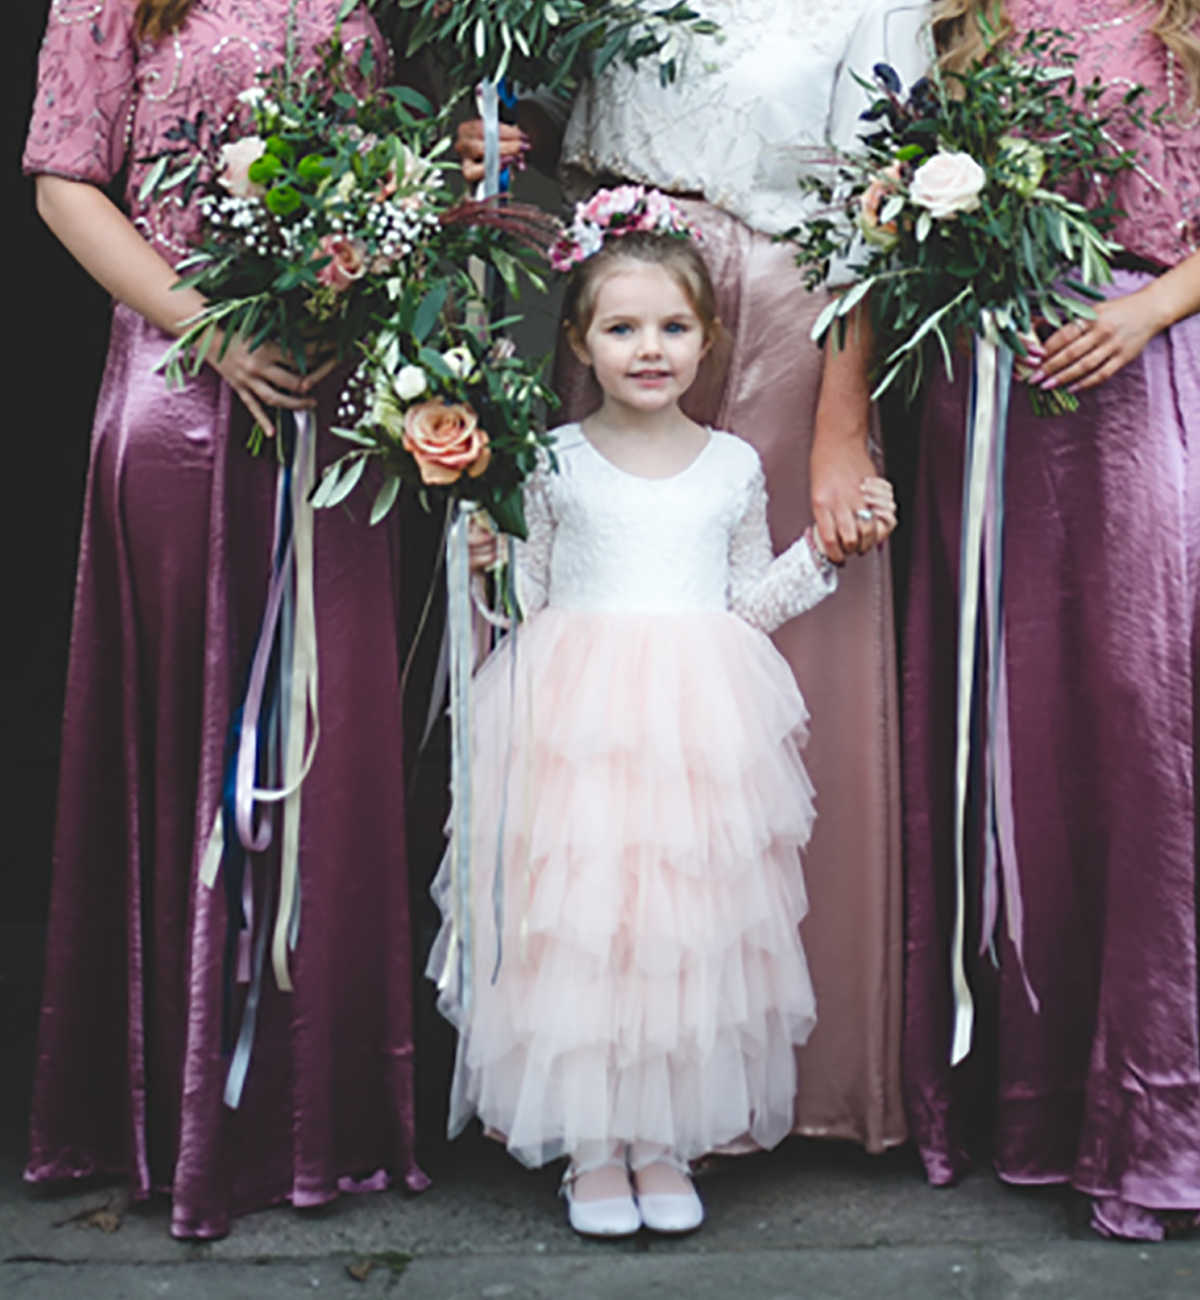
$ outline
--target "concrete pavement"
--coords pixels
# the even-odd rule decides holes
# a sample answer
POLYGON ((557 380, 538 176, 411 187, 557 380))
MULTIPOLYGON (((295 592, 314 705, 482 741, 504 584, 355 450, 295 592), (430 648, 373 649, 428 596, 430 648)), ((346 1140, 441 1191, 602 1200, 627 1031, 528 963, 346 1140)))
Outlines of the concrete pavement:
POLYGON ((5 926, 0 929, 0 1292, 4 1300, 262 1300, 307 1296, 450 1300, 485 1297, 537 1300, 602 1300, 647 1295, 668 1300, 875 1300, 1199 1300, 1200 1239, 1150 1247, 1102 1242, 1089 1233, 1085 1201, 1064 1189, 1011 1190, 983 1170, 953 1189, 931 1190, 910 1150, 873 1158, 840 1144, 792 1140, 770 1155, 718 1161, 699 1180, 709 1219, 699 1234, 677 1241, 641 1237, 621 1243, 587 1243, 571 1234, 556 1196, 554 1171, 526 1172, 495 1146, 475 1136, 431 1146, 424 1162, 435 1183, 429 1193, 346 1196, 319 1211, 283 1207, 242 1218, 223 1242, 181 1243, 170 1238, 165 1201, 128 1209, 118 1186, 100 1185, 49 1192, 26 1188, 20 1178, 33 1039, 37 929, 5 926))

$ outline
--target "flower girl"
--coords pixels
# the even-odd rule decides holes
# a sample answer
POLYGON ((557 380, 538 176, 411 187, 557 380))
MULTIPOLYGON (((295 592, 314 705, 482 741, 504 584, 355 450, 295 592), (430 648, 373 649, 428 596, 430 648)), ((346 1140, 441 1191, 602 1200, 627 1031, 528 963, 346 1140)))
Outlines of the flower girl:
MULTIPOLYGON (((517 554, 517 588, 525 620, 478 674, 474 706, 470 898, 453 889, 450 854, 434 887, 446 919, 428 969, 441 988, 440 1006, 461 1033, 450 1102, 452 1135, 474 1114, 527 1166, 568 1156, 565 1190, 572 1228, 591 1236, 690 1231, 704 1218, 687 1163, 711 1151, 771 1148, 792 1128, 796 1047, 815 1023, 815 1002, 798 929, 807 907, 799 855, 814 822, 813 791, 799 757, 807 713, 792 675, 766 634, 833 592, 837 575, 811 531, 773 560, 762 467, 748 443, 689 421, 678 405, 719 331, 711 279, 682 211, 659 193, 625 186, 582 205, 555 258, 569 272, 564 315, 571 346, 594 370, 604 397, 594 415, 557 431, 556 462, 531 478, 525 496, 529 536, 517 554)), ((873 477, 862 484, 863 506, 889 532, 896 522, 890 483, 873 477)))

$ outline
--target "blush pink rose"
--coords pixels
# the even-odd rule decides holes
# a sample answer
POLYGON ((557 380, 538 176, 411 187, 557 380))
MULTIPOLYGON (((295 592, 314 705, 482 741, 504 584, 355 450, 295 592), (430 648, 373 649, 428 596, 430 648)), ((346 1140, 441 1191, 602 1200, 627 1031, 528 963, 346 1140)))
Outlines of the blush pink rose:
POLYGON ((913 203, 928 210, 933 218, 943 220, 952 218, 963 212, 974 211, 980 204, 980 194, 986 183, 986 174, 981 166, 968 154, 961 152, 939 152, 920 166, 914 174, 909 194, 913 203))
POLYGON ((317 282, 341 293, 366 273, 365 249, 358 241, 335 235, 326 235, 319 241, 320 254, 332 259, 317 272, 317 282))
POLYGON ((239 198, 261 197, 264 192, 263 188, 251 182, 248 175, 249 169, 265 152, 265 143, 258 135, 251 135, 223 145, 220 152, 221 167, 217 180, 232 195, 239 198))
POLYGON ((412 407, 405 413, 402 446, 415 458, 423 482, 432 485, 450 485, 464 473, 473 478, 479 477, 487 469, 491 455, 488 436, 478 425, 476 413, 467 403, 448 404, 441 399, 434 399, 412 407))

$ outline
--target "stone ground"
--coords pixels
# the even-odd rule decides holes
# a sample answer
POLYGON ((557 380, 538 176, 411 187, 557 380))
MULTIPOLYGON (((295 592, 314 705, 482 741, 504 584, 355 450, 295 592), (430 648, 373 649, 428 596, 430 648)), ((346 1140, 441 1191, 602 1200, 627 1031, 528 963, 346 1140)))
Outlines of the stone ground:
POLYGON ((1091 1236, 1084 1200, 1062 1189, 1014 1190, 982 1170, 953 1190, 927 1188, 913 1152, 903 1149, 875 1159, 843 1145, 793 1140, 771 1155, 716 1162, 700 1179, 709 1219, 699 1234, 677 1241, 641 1237, 620 1243, 583 1242, 567 1229, 553 1171, 526 1172, 493 1145, 475 1137, 429 1147, 423 1161, 435 1185, 420 1197, 400 1193, 347 1197, 317 1212, 278 1208, 243 1218, 223 1242, 178 1243, 169 1236, 166 1202, 128 1208, 118 1185, 92 1185, 56 1192, 32 1191, 20 1179, 33 1048, 41 927, 0 925, 0 1295, 7 1300, 260 1300, 306 1296, 440 1300, 511 1296, 512 1300, 598 1300, 649 1295, 666 1300, 867 1300, 1195 1300, 1200 1294, 1200 1240, 1174 1241, 1155 1247, 1107 1243, 1091 1236))

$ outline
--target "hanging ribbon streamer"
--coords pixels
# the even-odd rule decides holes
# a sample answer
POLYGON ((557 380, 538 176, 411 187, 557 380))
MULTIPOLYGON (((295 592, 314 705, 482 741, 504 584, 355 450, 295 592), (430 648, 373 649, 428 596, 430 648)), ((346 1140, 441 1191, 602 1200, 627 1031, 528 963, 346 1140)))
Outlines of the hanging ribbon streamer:
POLYGON ((473 821, 471 769, 471 680, 474 664, 474 642, 471 608, 469 552, 469 529, 470 511, 457 504, 446 542, 446 566, 448 599, 447 622, 451 732, 450 898, 452 932, 447 954, 447 966, 440 975, 439 988, 457 987, 456 1000, 467 1013, 471 1008, 473 988, 474 930, 472 879, 473 821))
POLYGON ((313 511, 308 499, 315 480, 315 425, 308 411, 295 412, 294 436, 286 432, 277 482, 273 562, 265 611, 242 699, 233 712, 227 735, 222 800, 201 866, 201 883, 212 889, 223 871, 227 913, 222 1032, 224 1051, 233 1053, 224 1097, 228 1106, 238 1107, 251 1053, 266 950, 266 932, 272 892, 270 879, 264 882, 263 918, 254 932, 251 866, 276 840, 272 805, 282 802, 279 899, 271 954, 278 987, 287 993, 293 990, 287 960, 298 939, 300 912, 299 832, 301 788, 314 758, 319 737, 316 626, 313 587, 313 511), (233 1041, 233 986, 249 978, 250 986, 237 1039, 233 1041))
POLYGON ((987 316, 976 339, 965 456, 961 542, 955 760, 955 916, 951 956, 954 1009, 951 1064, 957 1064, 970 1052, 974 1020, 974 1003, 966 973, 967 886, 966 869, 966 810, 971 771, 971 730, 975 703, 982 581, 987 632, 983 816, 984 864, 982 888, 981 951, 991 950, 994 959, 1001 881, 1005 898, 1007 926, 1025 988, 1035 1010, 1039 1006, 1025 971, 1023 956, 1023 917, 1014 833, 1003 590, 1004 473, 1013 355, 999 340, 993 321, 987 316))

